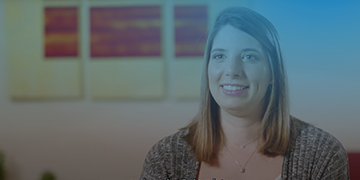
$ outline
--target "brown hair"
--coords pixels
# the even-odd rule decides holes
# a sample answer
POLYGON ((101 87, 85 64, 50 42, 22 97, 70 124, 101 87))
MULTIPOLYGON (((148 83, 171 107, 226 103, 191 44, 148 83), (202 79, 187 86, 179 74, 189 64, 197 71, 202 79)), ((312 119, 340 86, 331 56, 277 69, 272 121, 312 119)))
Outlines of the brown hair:
POLYGON ((271 71, 272 83, 269 87, 265 95, 264 110, 262 121, 262 131, 261 138, 264 143, 262 147, 258 150, 265 155, 284 155, 289 146, 291 146, 291 139, 295 138, 297 130, 300 125, 300 121, 290 116, 287 80, 286 74, 283 63, 277 32, 274 26, 263 16, 249 9, 242 7, 232 7, 222 11, 217 18, 208 36, 206 46, 204 57, 204 64, 202 73, 202 77, 200 101, 200 107, 198 113, 193 119, 191 123, 181 130, 188 129, 188 134, 184 137, 191 147, 195 154, 197 161, 211 163, 217 162, 217 155, 224 141, 224 135, 220 124, 219 113, 219 106, 215 101, 210 92, 209 87, 207 68, 210 57, 210 52, 212 48, 213 41, 218 32, 226 25, 230 25, 254 37, 263 47, 267 55, 271 71))

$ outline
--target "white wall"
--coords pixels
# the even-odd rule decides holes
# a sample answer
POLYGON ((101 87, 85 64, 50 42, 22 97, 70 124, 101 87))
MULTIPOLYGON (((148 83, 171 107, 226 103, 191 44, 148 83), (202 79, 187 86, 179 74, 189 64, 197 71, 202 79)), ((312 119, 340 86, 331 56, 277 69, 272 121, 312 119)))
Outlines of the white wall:
MULTIPOLYGON (((88 99, 72 101, 51 102, 47 101, 37 102, 14 102, 7 97, 6 59, 4 21, 4 1, 0 0, 0 149, 6 154, 9 172, 9 180, 32 180, 39 179, 41 172, 46 169, 54 170, 59 180, 73 180, 77 179, 96 180, 137 179, 141 171, 142 163, 147 151, 156 141, 183 126, 195 115, 198 105, 196 101, 178 101, 171 99, 160 101, 99 101, 95 102, 88 99)), ((360 112, 360 79, 360 44, 360 20, 360 5, 353 3, 312 3, 308 1, 300 1, 296 3, 290 3, 284 0, 271 3, 265 0, 255 0, 252 8, 264 15, 277 27, 282 41, 283 50, 287 65, 290 82, 292 113, 299 118, 319 126, 332 133, 342 141, 346 149, 352 151, 360 151, 359 136, 360 121, 357 112, 360 112)))

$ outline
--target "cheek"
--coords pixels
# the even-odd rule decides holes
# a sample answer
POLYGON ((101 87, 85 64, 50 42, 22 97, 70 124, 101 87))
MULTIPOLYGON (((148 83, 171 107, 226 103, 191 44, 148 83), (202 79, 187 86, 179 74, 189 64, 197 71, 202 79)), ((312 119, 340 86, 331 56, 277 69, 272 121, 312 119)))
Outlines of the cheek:
POLYGON ((211 63, 209 63, 208 68, 208 75, 209 81, 215 81, 219 79, 221 77, 220 68, 211 63))
POLYGON ((267 82, 265 83, 269 83, 271 79, 271 72, 269 67, 267 66, 263 66, 261 72, 261 78, 265 81, 267 82))
POLYGON ((270 81, 271 77, 270 69, 268 67, 264 66, 258 66, 260 67, 255 67, 248 69, 246 73, 248 78, 250 82, 256 83, 257 85, 261 87, 263 86, 267 86, 270 81))

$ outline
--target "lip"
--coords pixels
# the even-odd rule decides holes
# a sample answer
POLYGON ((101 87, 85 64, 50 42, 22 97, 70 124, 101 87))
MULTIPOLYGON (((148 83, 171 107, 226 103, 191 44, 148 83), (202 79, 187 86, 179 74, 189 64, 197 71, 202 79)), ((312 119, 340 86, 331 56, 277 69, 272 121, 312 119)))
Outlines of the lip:
POLYGON ((222 84, 220 85, 223 93, 227 95, 233 96, 237 96, 242 94, 246 92, 249 88, 250 87, 245 85, 239 84, 234 84, 224 83, 226 84, 222 84), (233 86, 248 87, 242 90, 226 90, 222 87, 225 86, 228 85, 233 86))
POLYGON ((234 83, 226 83, 219 85, 222 87, 227 85, 234 86, 238 86, 243 87, 247 85, 238 84, 234 83))

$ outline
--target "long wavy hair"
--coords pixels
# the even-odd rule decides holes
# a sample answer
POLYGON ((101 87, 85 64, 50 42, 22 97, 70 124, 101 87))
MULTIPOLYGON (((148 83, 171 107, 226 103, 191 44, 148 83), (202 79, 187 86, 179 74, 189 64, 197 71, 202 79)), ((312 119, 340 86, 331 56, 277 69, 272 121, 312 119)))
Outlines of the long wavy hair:
POLYGON ((299 128, 301 121, 291 116, 289 110, 289 102, 287 82, 287 78, 283 63, 279 41, 278 34, 271 22, 261 15, 247 8, 241 7, 232 7, 224 10, 219 14, 208 36, 204 56, 204 61, 202 75, 200 105, 198 113, 186 127, 181 128, 181 130, 188 129, 188 133, 184 137, 191 147, 195 154, 196 160, 200 162, 206 162, 211 164, 217 161, 218 153, 224 142, 224 134, 220 123, 219 110, 219 106, 214 99, 209 90, 208 71, 208 67, 213 41, 218 32, 226 25, 230 25, 254 37, 263 47, 267 55, 271 71, 272 83, 268 88, 264 98, 264 110, 262 120, 262 133, 260 137, 263 143, 259 150, 262 154, 271 156, 284 155, 289 146, 292 146, 292 141, 295 137, 299 128))

